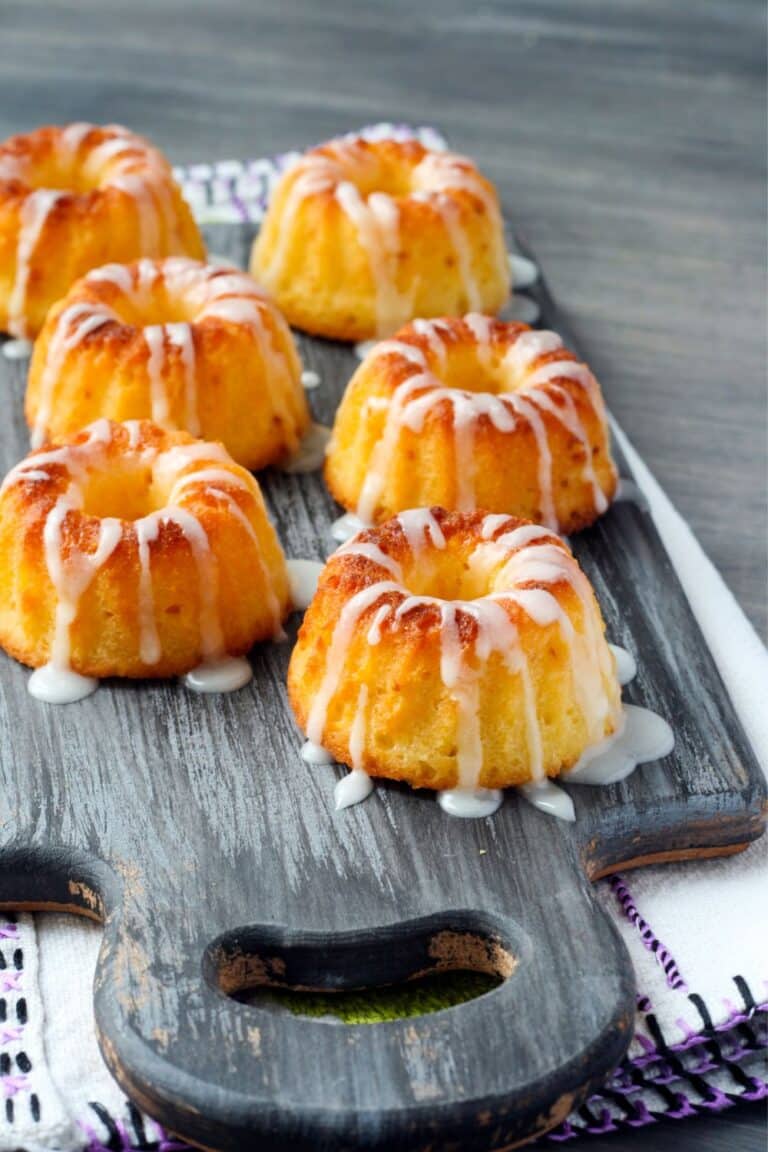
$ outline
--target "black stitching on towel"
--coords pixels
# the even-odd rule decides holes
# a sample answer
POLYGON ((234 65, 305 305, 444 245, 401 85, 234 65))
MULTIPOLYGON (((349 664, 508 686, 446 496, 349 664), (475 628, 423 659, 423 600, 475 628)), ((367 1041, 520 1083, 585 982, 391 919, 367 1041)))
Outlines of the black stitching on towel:
POLYGON ((30 1110, 32 1117, 35 1122, 39 1122, 41 1115, 41 1108, 39 1098, 36 1093, 32 1093, 30 1097, 30 1110))
POLYGON ((142 1150, 155 1146, 148 1143, 146 1133, 141 1114, 134 1104, 128 1101, 128 1113, 137 1141, 137 1148, 142 1150))
POLYGON ((696 993, 689 993, 689 999, 696 1008, 703 1022, 705 1030, 709 1032, 715 1031, 712 1018, 702 997, 696 993))
POLYGON ((32 1063, 25 1051, 20 1051, 16 1056, 16 1063, 21 1072, 26 1074, 30 1072, 32 1068, 32 1063))
POLYGON ((757 1005, 750 988, 745 978, 739 975, 733 977, 734 982, 738 988, 744 1002, 747 1012, 752 1013, 757 1007, 757 1005))
POLYGON ((88 1104, 94 1111, 109 1133, 109 1138, 106 1143, 105 1147, 116 1152, 118 1152, 124 1147, 119 1128, 109 1112, 105 1107, 97 1102, 92 1101, 88 1104))
POLYGON ((26 998, 22 997, 17 1001, 16 1010, 17 1018, 20 1024, 26 1024, 28 1019, 26 998))
POLYGON ((16 948, 13 954, 13 959, 14 967, 18 970, 23 970, 23 952, 21 948, 16 948))

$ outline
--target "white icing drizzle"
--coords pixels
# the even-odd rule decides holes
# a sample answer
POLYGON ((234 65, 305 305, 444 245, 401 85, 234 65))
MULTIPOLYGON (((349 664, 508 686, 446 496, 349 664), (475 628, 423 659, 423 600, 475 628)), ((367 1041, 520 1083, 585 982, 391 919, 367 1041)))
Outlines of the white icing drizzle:
POLYGON ((5 341, 2 345, 2 353, 5 359, 13 361, 30 358, 33 348, 32 342, 26 339, 17 338, 5 341))
POLYGON ((302 386, 308 391, 313 390, 319 387, 321 383, 321 376, 314 370, 307 369, 302 372, 301 379, 302 386))
POLYGON ((323 564, 317 561, 305 559, 288 559, 286 563, 288 575, 290 599, 295 610, 302 611, 306 610, 314 597, 320 575, 323 569, 323 564))
POLYGON ((540 810, 568 822, 575 822, 575 810, 571 796, 551 780, 547 779, 522 785, 517 789, 527 801, 540 810))
MULTIPOLYGON (((546 623, 558 621, 569 644, 574 682, 584 679, 581 701, 587 730, 594 740, 601 738, 612 706, 601 679, 612 671, 598 628, 586 626, 584 635, 577 634, 553 597, 544 589, 529 589, 518 585, 568 581, 582 602, 585 624, 593 619, 590 586, 570 555, 549 540, 545 528, 526 524, 492 539, 493 533, 503 530, 505 519, 494 516, 481 530, 480 559, 484 564, 503 562, 508 591, 470 601, 447 601, 428 596, 410 595, 400 580, 382 580, 359 591, 343 606, 327 651, 324 675, 307 718, 307 736, 314 744, 322 744, 329 708, 341 681, 349 649, 364 613, 377 608, 367 633, 367 643, 379 643, 383 624, 396 631, 401 620, 423 604, 436 607, 440 615, 440 675, 456 706, 457 784, 443 804, 458 811, 463 808, 478 814, 498 798, 477 793, 484 764, 479 710, 481 678, 489 657, 498 653, 510 673, 519 676, 524 698, 523 714, 532 780, 544 780, 542 741, 532 681, 525 654, 515 624, 504 607, 504 600, 515 601, 534 618, 546 623), (460 639, 459 622, 462 615, 475 621, 474 660, 466 659, 465 646, 460 639)), ((417 550, 427 546, 427 532, 433 547, 439 547, 444 535, 433 536, 425 509, 404 514, 406 539, 412 539, 417 550), (419 528, 425 540, 419 541, 419 528)), ((365 555, 363 541, 354 541, 342 551, 365 555)), ((382 567, 379 548, 367 558, 382 567)), ((362 715, 365 706, 359 702, 356 718, 362 715)))
POLYGON ((373 791, 373 783, 363 767, 363 761, 365 742, 365 711, 367 706, 369 689, 367 684, 362 684, 359 690, 356 708, 350 731, 349 748, 352 771, 336 784, 334 792, 336 811, 364 801, 373 791))
POLYGON ((65 559, 62 548, 62 528, 67 515, 78 508, 76 489, 71 488, 58 498, 44 524, 43 541, 46 565, 57 597, 54 618, 54 631, 49 662, 30 676, 27 689, 37 698, 52 703, 68 703, 81 699, 95 690, 97 684, 92 678, 82 677, 70 667, 71 650, 70 629, 76 618, 80 601, 102 565, 108 560, 122 539, 122 524, 115 518, 103 518, 100 523, 98 544, 93 554, 75 550, 65 559))
MULTIPOLYGON (((198 575, 201 664, 186 676, 188 686, 200 692, 229 691, 243 686, 253 676, 249 661, 226 654, 219 610, 217 565, 206 532, 195 514, 173 502, 194 485, 227 503, 230 514, 242 524, 252 538, 277 636, 281 633, 281 608, 262 554, 257 535, 248 517, 224 485, 249 490, 248 482, 236 473, 217 467, 201 468, 181 476, 173 475, 191 463, 220 459, 229 462, 227 454, 216 444, 196 443, 176 446, 159 455, 150 448, 140 453, 144 459, 149 455, 156 481, 173 482, 166 507, 133 522, 139 568, 137 599, 140 658, 148 667, 157 663, 163 655, 155 618, 150 553, 164 525, 176 524, 191 549, 198 575)), ((106 419, 90 425, 85 443, 39 453, 22 462, 7 475, 4 486, 21 481, 51 479, 44 466, 63 463, 70 475, 70 484, 47 515, 43 530, 45 562, 57 597, 50 661, 30 677, 29 692, 52 703, 80 699, 97 686, 97 681, 79 676, 70 665, 70 629, 77 616, 80 600, 101 567, 108 561, 126 534, 123 520, 107 517, 100 520, 98 545, 92 553, 63 548, 62 530, 68 513, 82 508, 82 482, 93 467, 104 467, 103 451, 112 439, 112 427, 106 419)), ((139 451, 140 423, 128 421, 129 449, 139 451)))
POLYGON ((466 790, 460 789, 445 790, 438 792, 438 802, 442 810, 450 816, 461 818, 481 818, 490 816, 497 811, 503 802, 503 794, 501 790, 480 788, 466 790))
POLYGON ((40 447, 47 437, 54 390, 69 352, 76 348, 89 334, 117 318, 110 308, 86 303, 76 303, 64 309, 60 314, 50 340, 40 382, 37 410, 31 435, 31 444, 34 449, 40 447))
MULTIPOLYGON (((290 347, 290 335, 284 321, 272 308, 262 289, 246 274, 230 268, 225 271, 178 256, 158 262, 144 258, 138 261, 135 272, 128 266, 108 264, 89 273, 86 279, 91 283, 110 283, 125 299, 135 302, 140 309, 151 314, 156 305, 152 295, 161 282, 170 296, 183 300, 192 314, 192 322, 149 323, 141 329, 147 348, 146 371, 149 385, 151 418, 165 428, 183 427, 194 435, 201 434, 194 326, 211 318, 249 327, 256 340, 266 373, 271 379, 288 375, 298 380, 300 366, 273 343, 272 330, 265 323, 266 309, 270 310, 271 324, 283 329, 284 345, 290 347), (172 414, 169 390, 168 365, 172 350, 176 350, 182 378, 180 411, 172 414)), ((85 316, 82 328, 67 338, 68 349, 98 323, 87 320, 88 314, 104 316, 100 323, 119 317, 112 309, 97 303, 79 303, 62 313, 58 327, 70 325, 75 315, 85 316)), ((62 365, 53 346, 49 353, 50 373, 46 373, 39 423, 43 425, 48 419, 52 389, 62 365)), ((289 396, 283 414, 289 427, 296 422, 289 396)))
POLYGON ((352 513, 346 513, 335 520, 331 525, 330 532, 331 538, 340 543, 344 543, 354 536, 370 527, 370 524, 365 522, 358 516, 352 513))
POLYGON ((165 331, 169 346, 179 348, 184 379, 185 411, 184 426, 192 435, 199 436, 201 429, 198 410, 197 379, 195 359, 195 348, 191 325, 185 322, 165 323, 165 331))
POLYGON ((362 802, 370 796, 374 789, 374 783, 370 776, 363 770, 352 770, 336 783, 334 790, 334 804, 335 810, 339 811, 362 802))
POLYGON ((468 312, 463 318, 463 322, 471 332, 477 343, 477 352, 482 364, 488 368, 492 362, 492 351, 493 321, 491 317, 477 312, 468 312))
POLYGON ((298 451, 280 466, 280 470, 289 474, 304 474, 316 471, 321 468, 324 462, 331 433, 331 429, 314 421, 300 443, 298 451))
POLYGON ((93 270, 87 274, 86 279, 90 282, 108 282, 113 284, 129 297, 133 292, 133 281, 130 266, 111 263, 93 270))
POLYGON ((160 640, 155 619, 150 563, 150 545, 156 541, 159 535, 160 519, 156 516, 149 516, 137 521, 134 526, 137 541, 139 565, 138 605, 139 609, 139 651, 141 660, 148 665, 156 664, 160 659, 162 652, 160 640))
POLYGON ((22 207, 16 253, 15 274, 8 301, 8 331, 14 336, 25 338, 28 334, 26 314, 26 302, 31 260, 44 229, 48 216, 58 201, 66 194, 62 191, 42 188, 31 191, 24 201, 22 207))
POLYGON ((482 306, 482 296, 474 272, 472 247, 461 220, 461 211, 450 196, 438 193, 430 201, 441 219, 455 253, 468 307, 474 311, 482 306))
POLYGON ((367 254, 373 279, 376 303, 376 331, 378 336, 385 336, 394 331, 410 318, 412 303, 409 294, 399 292, 396 284, 399 246, 399 210, 393 198, 381 192, 374 192, 364 199, 355 184, 342 180, 335 189, 335 198, 357 229, 360 242, 367 254))
POLYGON ((445 538, 438 522, 429 508, 421 508, 408 510, 399 514, 396 518, 404 534, 414 559, 418 563, 427 545, 440 550, 444 549, 446 544, 445 538))
MULTIPOLYGON (((514 521, 500 513, 485 516, 470 567, 500 567, 507 590, 472 601, 444 601, 432 597, 410 595, 397 574, 398 568, 376 543, 353 539, 340 553, 362 555, 395 577, 365 587, 345 603, 330 641, 324 674, 307 720, 308 750, 320 749, 330 706, 341 681, 350 645, 363 615, 376 607, 366 635, 368 645, 379 644, 383 625, 396 630, 401 620, 421 605, 434 605, 440 613, 440 675, 456 706, 457 785, 437 796, 442 810, 455 817, 490 816, 502 802, 502 792, 479 787, 484 757, 479 715, 479 684, 485 662, 498 652, 510 673, 519 675, 523 694, 523 711, 531 781, 519 789, 526 800, 543 811, 569 821, 576 819, 572 798, 544 773, 541 731, 530 669, 515 625, 502 605, 512 600, 542 627, 557 623, 569 649, 572 681, 586 726, 588 744, 577 764, 561 778, 572 784, 609 784, 624 779, 640 763, 665 757, 674 747, 674 734, 665 720, 646 709, 624 704, 617 714, 604 686, 615 662, 621 684, 627 683, 637 671, 633 658, 625 650, 612 646, 610 657, 592 608, 588 581, 568 553, 554 543, 546 529, 530 523, 505 530, 514 521), (577 634, 569 618, 547 587, 530 588, 524 585, 558 583, 566 580, 582 601, 583 635, 577 634), (467 661, 459 632, 459 618, 462 613, 475 620, 474 666, 467 661), (614 731, 607 739, 603 734, 610 718, 614 731)), ((368 687, 362 685, 350 733, 351 773, 336 785, 337 808, 367 797, 372 786, 363 768, 368 687)), ((400 526, 415 559, 425 547, 439 548, 446 543, 441 529, 428 510, 419 509, 399 515, 400 526)))
POLYGON ((325 749, 320 745, 316 744, 307 739, 302 746, 300 754, 305 763, 315 766, 328 765, 335 763, 334 757, 325 749))
POLYGON ((166 187, 168 172, 162 157, 142 139, 121 126, 111 125, 105 130, 112 134, 91 147, 81 156, 82 146, 89 133, 98 130, 93 124, 77 122, 59 131, 57 149, 67 164, 80 164, 87 181, 100 190, 111 186, 120 190, 133 200, 139 227, 141 249, 146 255, 159 256, 164 245, 162 227, 170 234, 166 243, 178 243, 178 225, 172 199, 166 187))
POLYGON ((539 318, 542 310, 536 301, 527 296, 519 295, 514 295, 505 306, 503 314, 507 319, 529 324, 534 324, 539 318))
MULTIPOLYGON (((417 335, 426 339, 431 352, 435 356, 439 363, 443 363, 447 353, 446 345, 441 335, 441 329, 443 322, 439 320, 429 320, 417 318, 412 323, 412 327, 417 335)), ((422 367, 427 367, 425 362, 422 367)))
POLYGON ((626 703, 623 707, 623 721, 615 733, 596 746, 588 748, 573 769, 564 775, 564 781, 575 784, 607 785, 623 780, 633 772, 637 764, 657 760, 672 752, 675 742, 674 733, 665 719, 650 710, 626 703))
POLYGON ((354 354, 361 361, 365 359, 368 355, 377 345, 378 341, 374 339, 361 341, 354 344, 354 354))
POLYGON ((540 274, 538 266, 531 260, 513 253, 509 253, 509 263, 513 287, 523 289, 532 286, 538 279, 540 274))
POLYGON ((609 643, 609 649, 613 653, 616 663, 616 671, 618 680, 620 685, 624 686, 632 681, 635 677, 637 673, 637 665, 634 656, 624 648, 609 643))
POLYGON ((237 502, 229 492, 210 485, 211 480, 221 483, 231 483, 249 492, 249 486, 239 477, 228 471, 206 470, 197 473, 199 481, 206 484, 205 492, 225 502, 232 517, 238 521, 248 534, 254 546, 254 553, 265 590, 265 594, 273 623, 273 638, 279 642, 286 638, 282 625, 282 613, 281 606, 262 552, 262 547, 251 521, 237 502))
POLYGON ((69 668, 57 668, 48 663, 33 671, 27 683, 29 694, 42 702, 54 704, 67 704, 77 702, 92 694, 98 687, 98 680, 81 675, 69 668))
POLYGON ((360 555, 372 561, 387 571, 396 580, 402 580, 402 570, 400 565, 396 560, 385 553, 376 543, 359 540, 355 537, 341 546, 336 552, 348 555, 360 555))
POLYGON ((94 124, 87 122, 73 122, 63 128, 59 138, 59 146, 72 162, 75 158, 85 137, 94 129, 94 124))
MULTIPOLYGON (((430 193, 429 203, 438 202, 438 210, 445 222, 459 261, 465 291, 472 309, 479 308, 480 303, 472 304, 471 299, 475 284, 471 260, 462 250, 465 242, 460 224, 460 214, 450 194, 454 191, 468 192, 482 203, 489 218, 494 222, 499 236, 504 232, 499 207, 495 195, 487 190, 477 169, 466 157, 447 151, 433 152, 427 154, 414 171, 412 179, 415 187, 430 193), (455 214, 452 232, 445 215, 445 203, 451 203, 455 214)), ((502 243, 492 244, 492 255, 497 264, 498 276, 507 283, 510 276, 508 255, 502 243)))
POLYGON ((148 349, 147 372, 150 388, 151 417, 154 422, 167 427, 169 422, 170 406, 164 378, 165 348, 165 326, 161 324, 148 325, 143 328, 143 335, 148 349))
MULTIPOLYGON (((501 369, 511 389, 503 392, 470 392, 445 386, 427 367, 422 350, 395 340, 376 344, 371 355, 399 355, 412 372, 394 391, 388 404, 384 429, 372 452, 356 510, 359 519, 369 523, 374 519, 403 428, 421 434, 429 416, 439 405, 449 407, 453 426, 455 497, 457 510, 468 511, 477 507, 475 472, 475 435, 479 420, 486 417, 501 434, 512 433, 521 421, 529 427, 536 443, 540 520, 550 528, 558 528, 553 486, 553 461, 544 413, 561 423, 579 442, 583 452, 583 475, 592 490, 596 511, 604 512, 608 502, 596 476, 592 447, 571 394, 552 381, 563 378, 579 386, 593 409, 603 419, 602 405, 594 379, 586 366, 568 358, 538 365, 539 358, 563 347, 559 336, 551 332, 522 332, 504 354, 501 369), (563 400, 562 406, 555 404, 549 392, 556 392, 563 400)), ((479 358, 490 368, 492 353, 492 320, 479 314, 468 314, 463 320, 476 338, 479 358)), ((438 322, 415 321, 412 328, 427 341, 433 355, 443 361, 447 350, 440 337, 438 322)))
MULTIPOLYGON (((356 183, 349 179, 350 172, 360 172, 369 184, 375 159, 359 146, 359 140, 349 137, 331 141, 326 147, 331 153, 309 154, 300 158, 288 177, 291 183, 282 205, 280 234, 268 260, 264 261, 260 270, 261 277, 268 286, 274 287, 284 272, 296 215, 305 199, 330 192, 354 227, 370 267, 375 297, 375 319, 377 336, 386 336, 411 319, 413 312, 413 293, 398 287, 398 259, 401 245, 400 228, 401 205, 410 199, 429 204, 442 223, 454 251, 468 307, 473 310, 482 307, 482 295, 475 273, 472 246, 462 222, 462 212, 454 197, 457 190, 469 191, 482 202, 501 234, 501 219, 495 197, 487 193, 479 173, 465 158, 449 153, 428 153, 412 172, 412 191, 406 196, 396 198, 379 190, 363 195, 356 183)), ((510 277, 507 256, 501 244, 496 244, 494 254, 504 281, 510 277)), ((362 358, 367 350, 367 342, 355 349, 362 358)))
POLYGON ((188 688, 201 693, 215 693, 236 691, 248 684, 253 678, 252 668, 248 660, 242 657, 222 657, 199 665, 185 675, 184 682, 188 688))
MULTIPOLYGON (((603 786, 616 783, 628 777, 639 764, 657 760, 672 752, 675 742, 674 733, 665 719, 649 710, 632 704, 624 704, 613 734, 598 741, 587 748, 573 769, 562 774, 560 780, 569 784, 603 786)), ((575 821, 575 811, 572 799, 554 780, 543 780, 522 786, 519 790, 527 800, 542 811, 568 821, 575 821)), ((620 684, 624 685, 634 678, 637 668, 633 657, 626 650, 610 645, 616 661, 620 684)))

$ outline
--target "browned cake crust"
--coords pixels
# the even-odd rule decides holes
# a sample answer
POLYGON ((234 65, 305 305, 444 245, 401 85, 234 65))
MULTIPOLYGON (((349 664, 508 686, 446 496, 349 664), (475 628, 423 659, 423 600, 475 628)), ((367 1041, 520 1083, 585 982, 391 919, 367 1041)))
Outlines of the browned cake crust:
POLYGON ((202 238, 165 157, 146 140, 119 126, 73 124, 66 127, 43 127, 25 135, 13 136, 0 145, 0 330, 31 338, 40 330, 48 308, 65 294, 72 283, 90 269, 110 261, 126 262, 141 256, 160 257, 179 254, 201 259, 205 253, 202 238))
POLYGON ((574 764, 585 748, 612 733, 619 718, 620 691, 593 590, 564 541, 544 529, 518 519, 479 512, 460 514, 433 508, 410 511, 356 537, 329 559, 301 628, 288 673, 289 697, 298 722, 311 740, 324 746, 340 762, 423 788, 504 787, 524 783, 539 775, 555 775, 574 764))

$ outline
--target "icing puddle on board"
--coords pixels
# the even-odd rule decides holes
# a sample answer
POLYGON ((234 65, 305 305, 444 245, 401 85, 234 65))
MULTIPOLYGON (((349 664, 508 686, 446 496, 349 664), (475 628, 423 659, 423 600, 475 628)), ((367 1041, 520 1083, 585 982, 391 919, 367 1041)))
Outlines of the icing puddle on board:
MULTIPOLYGON (((561 777, 560 781, 575 785, 604 786, 616 783, 628 777, 639 764, 660 759, 673 751, 675 740, 671 727, 661 716, 645 708, 623 703, 619 730, 610 737, 586 750, 575 767, 561 777)), ((503 804, 503 791, 484 788, 467 789, 457 788, 437 793, 437 799, 442 810, 451 816, 461 818, 481 818, 491 816, 503 804)), ((565 821, 575 821, 575 811, 572 799, 556 780, 547 779, 524 785, 516 789, 527 801, 540 810, 565 821)), ((364 801, 374 790, 374 781, 358 765, 338 781, 334 790, 335 809, 339 810, 364 801)), ((609 645, 616 661, 618 679, 621 685, 629 683, 636 675, 637 665, 631 653, 615 645, 609 645)), ((301 751, 302 760, 311 765, 327 765, 335 762, 333 758, 322 746, 307 740, 301 751)))
POLYGON ((319 470, 322 466, 325 458, 326 450, 330 437, 330 428, 318 423, 313 423, 302 440, 297 452, 282 464, 278 466, 280 471, 290 474, 303 474, 319 470))
POLYGON ((308 607, 315 593, 320 574, 324 566, 321 562, 304 559, 292 559, 287 561, 287 567, 291 602, 295 610, 302 611, 308 607))
POLYGON ((334 521, 330 529, 330 535, 337 543, 345 543, 360 532, 364 531, 370 526, 359 517, 353 513, 346 513, 334 521))
POLYGON ((538 280, 540 272, 537 265, 529 259, 510 252, 508 257, 513 286, 517 289, 523 289, 531 286, 538 280))
POLYGON ((31 341, 21 338, 17 338, 8 340, 2 344, 2 354, 5 359, 13 361, 29 358, 32 354, 33 346, 31 341))
POLYGON ((307 391, 313 390, 319 387, 322 381, 320 375, 314 370, 307 369, 302 372, 301 381, 303 388, 307 391))
POLYGON ((224 657, 217 660, 200 664, 184 676, 184 682, 188 688, 200 693, 215 693, 236 691, 250 682, 253 677, 252 668, 248 660, 243 657, 224 657))

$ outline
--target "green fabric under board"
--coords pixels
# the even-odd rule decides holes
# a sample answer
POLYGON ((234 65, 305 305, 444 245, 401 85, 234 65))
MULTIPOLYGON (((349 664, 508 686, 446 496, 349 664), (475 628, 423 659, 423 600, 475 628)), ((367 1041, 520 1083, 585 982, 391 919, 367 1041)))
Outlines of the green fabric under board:
POLYGON ((371 1024, 429 1013, 471 1000, 495 988, 500 982, 497 978, 484 973, 463 971, 457 972, 434 973, 403 984, 367 990, 310 993, 273 989, 261 989, 241 998, 251 1004, 274 1004, 295 1014, 316 1017, 330 1016, 349 1024, 371 1024))

